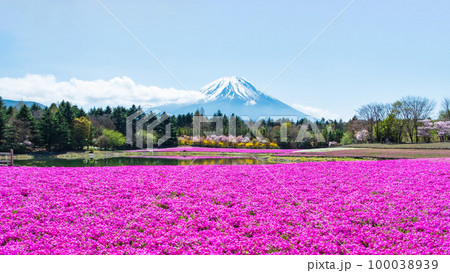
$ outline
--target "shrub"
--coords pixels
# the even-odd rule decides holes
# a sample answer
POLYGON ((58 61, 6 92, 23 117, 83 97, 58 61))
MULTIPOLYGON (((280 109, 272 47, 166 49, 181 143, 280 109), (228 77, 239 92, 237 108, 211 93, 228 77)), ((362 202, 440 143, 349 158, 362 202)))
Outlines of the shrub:
POLYGON ((124 135, 119 132, 112 130, 107 129, 103 130, 102 135, 97 139, 96 144, 99 148, 103 149, 108 148, 113 149, 121 147, 125 145, 126 141, 126 139, 124 135))
POLYGON ((99 149, 104 149, 108 148, 108 138, 106 136, 102 135, 103 136, 98 137, 95 143, 97 147, 101 148, 99 149))

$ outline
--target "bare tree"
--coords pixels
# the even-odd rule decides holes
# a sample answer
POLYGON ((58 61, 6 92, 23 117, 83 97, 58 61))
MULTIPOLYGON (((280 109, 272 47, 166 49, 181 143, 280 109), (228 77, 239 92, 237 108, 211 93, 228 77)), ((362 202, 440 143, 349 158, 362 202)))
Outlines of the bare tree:
POLYGON ((371 104, 369 104, 361 107, 356 111, 358 115, 358 118, 364 122, 369 133, 369 141, 371 141, 373 136, 373 129, 375 121, 375 118, 373 112, 373 108, 371 104))
POLYGON ((444 99, 441 104, 442 108, 442 110, 440 114, 440 118, 447 120, 450 120, 450 98, 444 98, 444 99))
POLYGON ((402 113, 401 111, 402 107, 402 103, 399 101, 397 101, 392 104, 392 107, 390 115, 390 117, 391 121, 387 123, 391 123, 393 133, 395 138, 398 143, 401 143, 403 139, 402 138, 406 121, 402 118, 402 113))
POLYGON ((370 136, 369 137, 373 140, 376 136, 376 139, 379 143, 381 140, 380 127, 380 123, 389 115, 390 111, 390 106, 387 104, 375 103, 365 105, 359 108, 357 111, 359 118, 365 121, 370 136), (373 131, 375 126, 375 132, 373 131))
POLYGON ((402 117, 405 121, 405 127, 412 143, 415 135, 416 144, 418 141, 418 134, 417 129, 418 125, 418 121, 429 117, 430 114, 433 110, 436 104, 434 101, 424 97, 415 97, 409 96, 401 99, 401 109, 400 109, 402 117))

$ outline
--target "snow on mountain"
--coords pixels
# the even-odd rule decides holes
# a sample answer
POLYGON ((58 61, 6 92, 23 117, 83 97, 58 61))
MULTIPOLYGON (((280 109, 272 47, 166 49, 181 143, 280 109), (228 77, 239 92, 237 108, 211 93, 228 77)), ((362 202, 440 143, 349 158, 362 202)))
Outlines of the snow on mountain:
POLYGON ((243 78, 235 77, 223 77, 207 85, 200 90, 206 97, 205 102, 221 99, 239 99, 248 102, 255 101, 263 92, 258 91, 255 87, 243 78))
POLYGON ((300 119, 305 118, 314 119, 282 102, 265 94, 257 89, 244 78, 232 76, 233 77, 223 77, 205 86, 200 91, 204 94, 203 98, 199 99, 198 103, 190 104, 173 104, 161 106, 160 109, 174 115, 185 114, 189 112, 193 113, 197 110, 203 110, 205 115, 212 115, 219 110, 224 114, 230 115, 233 114, 253 119, 261 117, 267 118, 272 117, 289 117, 293 119, 300 119))

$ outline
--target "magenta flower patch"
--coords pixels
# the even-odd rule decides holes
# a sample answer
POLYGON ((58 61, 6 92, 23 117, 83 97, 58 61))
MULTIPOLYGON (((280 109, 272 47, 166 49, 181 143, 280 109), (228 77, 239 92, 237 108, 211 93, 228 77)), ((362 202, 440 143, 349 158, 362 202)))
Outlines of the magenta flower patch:
POLYGON ((152 166, 69 168, 47 168, 5 167, 0 169, 0 254, 450 254, 450 162, 446 160, 398 160, 390 161, 330 162, 275 165, 209 166, 152 166))
POLYGON ((276 154, 281 153, 290 153, 299 150, 289 149, 257 149, 235 148, 217 148, 199 147, 195 147, 190 146, 186 147, 182 147, 164 148, 149 150, 144 149, 140 150, 131 150, 127 152, 146 152, 150 151, 157 152, 208 152, 229 153, 272 153, 276 154))

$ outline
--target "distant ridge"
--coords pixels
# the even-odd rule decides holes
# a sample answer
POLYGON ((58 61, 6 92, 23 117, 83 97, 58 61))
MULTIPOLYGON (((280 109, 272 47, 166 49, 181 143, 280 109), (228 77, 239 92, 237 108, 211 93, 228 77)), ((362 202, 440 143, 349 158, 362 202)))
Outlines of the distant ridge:
POLYGON ((35 104, 42 108, 45 108, 45 105, 36 102, 30 101, 18 101, 3 99, 3 101, 7 108, 8 107, 16 107, 21 105, 24 104, 28 107, 32 107, 34 103, 35 104))

